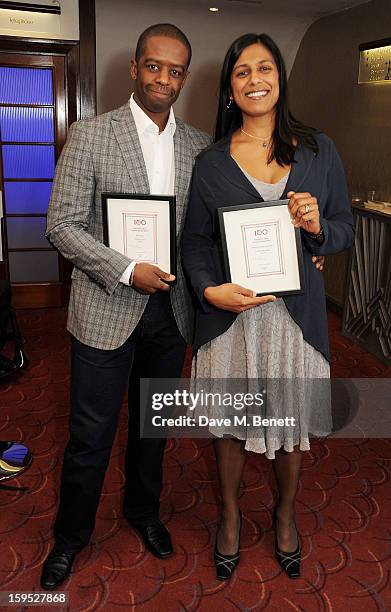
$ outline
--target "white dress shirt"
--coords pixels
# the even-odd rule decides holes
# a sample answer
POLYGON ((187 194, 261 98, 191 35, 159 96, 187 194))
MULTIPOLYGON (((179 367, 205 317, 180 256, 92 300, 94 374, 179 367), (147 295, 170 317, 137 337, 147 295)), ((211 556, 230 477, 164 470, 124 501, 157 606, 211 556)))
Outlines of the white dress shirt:
MULTIPOLYGON (((134 100, 134 94, 132 94, 129 104, 135 123, 140 142, 149 181, 150 193, 156 195, 174 195, 175 170, 174 149, 174 136, 176 125, 173 108, 171 107, 167 123, 165 129, 159 134, 159 128, 148 116, 134 100)), ((129 285, 130 278, 136 264, 136 262, 131 262, 121 277, 120 282, 129 285)))

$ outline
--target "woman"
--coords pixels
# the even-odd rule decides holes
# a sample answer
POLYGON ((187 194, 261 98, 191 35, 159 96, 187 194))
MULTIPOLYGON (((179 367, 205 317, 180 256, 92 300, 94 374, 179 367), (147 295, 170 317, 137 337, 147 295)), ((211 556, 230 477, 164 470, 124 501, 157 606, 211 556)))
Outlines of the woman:
MULTIPOLYGON (((281 52, 268 35, 247 34, 237 39, 227 52, 222 71, 215 143, 199 156, 196 162, 182 245, 184 266, 199 302, 192 373, 194 379, 240 378, 245 379, 295 379, 293 399, 283 410, 296 418, 294 430, 267 429, 256 438, 247 437, 242 431, 230 429, 216 431, 215 447, 222 501, 221 520, 216 538, 215 561, 218 579, 229 579, 239 561, 239 539, 241 522, 238 495, 245 459, 245 450, 263 453, 272 460, 279 496, 274 513, 276 558, 289 577, 296 578, 300 575, 300 543, 295 524, 295 503, 303 450, 309 450, 308 432, 324 436, 331 431, 330 407, 327 394, 316 392, 316 381, 329 380, 329 356, 325 299, 322 276, 311 261, 311 257, 335 253, 350 247, 354 238, 353 221, 343 168, 333 142, 325 135, 298 122, 289 111, 287 104, 287 76, 281 52), (303 252, 305 285, 304 293, 277 299, 273 296, 255 297, 252 291, 225 281, 221 253, 217 207, 288 198, 293 225, 300 228, 303 252), (306 382, 296 386, 298 378, 306 382)), ((274 412, 282 407, 275 404, 274 412)))

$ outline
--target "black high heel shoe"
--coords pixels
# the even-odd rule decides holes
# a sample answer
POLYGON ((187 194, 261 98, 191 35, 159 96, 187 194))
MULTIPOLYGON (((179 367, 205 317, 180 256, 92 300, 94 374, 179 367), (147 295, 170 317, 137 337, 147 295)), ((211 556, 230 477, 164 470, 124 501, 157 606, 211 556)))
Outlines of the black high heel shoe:
POLYGON ((288 576, 288 577, 292 579, 296 579, 300 577, 301 551, 300 541, 299 536, 296 529, 298 543, 295 551, 291 552, 285 552, 280 550, 278 545, 277 534, 277 525, 278 519, 277 514, 275 509, 274 511, 274 518, 275 540, 275 555, 278 562, 280 566, 288 576))
POLYGON ((221 581, 225 581, 230 579, 234 571, 238 565, 240 559, 239 550, 240 540, 240 536, 242 525, 242 514, 240 510, 239 511, 240 522, 239 527, 239 540, 237 552, 233 555, 225 555, 221 554, 218 550, 217 543, 217 534, 216 537, 216 541, 214 553, 214 560, 216 568, 217 575, 217 579, 221 581))

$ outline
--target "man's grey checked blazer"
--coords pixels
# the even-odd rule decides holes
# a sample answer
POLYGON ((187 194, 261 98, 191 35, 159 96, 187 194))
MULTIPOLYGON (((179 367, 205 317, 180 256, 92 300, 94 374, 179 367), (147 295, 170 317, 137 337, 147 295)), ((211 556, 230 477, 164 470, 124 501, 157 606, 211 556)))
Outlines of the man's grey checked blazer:
MULTIPOLYGON (((137 325, 149 298, 118 282, 130 261, 127 257, 103 245, 101 192, 149 193, 148 177, 136 128, 128 102, 123 106, 103 115, 74 123, 71 127, 68 138, 57 165, 48 213, 46 237, 74 265, 68 315, 68 329, 81 343, 101 349, 115 349, 124 343, 137 325)), ((177 284, 170 291, 173 310, 180 333, 187 342, 192 342, 194 313, 184 278, 180 258, 180 235, 182 230, 190 180, 196 155, 211 142, 208 135, 176 119, 177 125, 174 137, 175 165, 175 189, 177 212, 178 265, 177 284)))

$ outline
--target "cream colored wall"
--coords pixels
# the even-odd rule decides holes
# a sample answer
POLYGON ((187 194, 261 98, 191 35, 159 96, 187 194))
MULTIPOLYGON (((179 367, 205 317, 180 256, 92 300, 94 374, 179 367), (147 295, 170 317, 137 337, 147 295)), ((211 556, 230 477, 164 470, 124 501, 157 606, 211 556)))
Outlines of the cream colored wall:
POLYGON ((139 35, 145 28, 154 23, 169 22, 178 26, 186 33, 193 47, 193 58, 190 68, 190 76, 175 106, 175 112, 183 119, 202 129, 211 132, 215 117, 219 74, 223 59, 228 47, 237 36, 247 32, 266 32, 274 38, 283 51, 288 69, 291 67, 303 35, 309 24, 309 20, 304 18, 289 18, 283 15, 264 15, 260 8, 248 4, 227 6, 220 13, 210 13, 204 4, 201 8, 197 2, 184 1, 180 3, 169 0, 130 1, 126 0, 96 0, 97 56, 97 101, 98 113, 104 112, 122 104, 128 99, 131 88, 129 73, 129 63, 134 54, 136 43, 139 35))
POLYGON ((79 40, 79 9, 78 0, 61 0, 61 16, 15 11, 1 11, 0 35, 25 37, 32 38, 47 38, 54 39, 75 40, 79 40), (33 21, 34 28, 29 30, 29 26, 22 23, 13 28, 5 27, 1 27, 5 20, 9 23, 9 17, 17 18, 22 17, 25 22, 33 21))
POLYGON ((391 37, 391 0, 374 0, 366 4, 336 15, 321 19, 312 25, 304 37, 290 76, 290 93, 293 110, 304 120, 324 130, 335 140, 345 165, 351 188, 365 193, 368 189, 388 190, 391 197, 391 84, 358 84, 359 44, 391 37))

